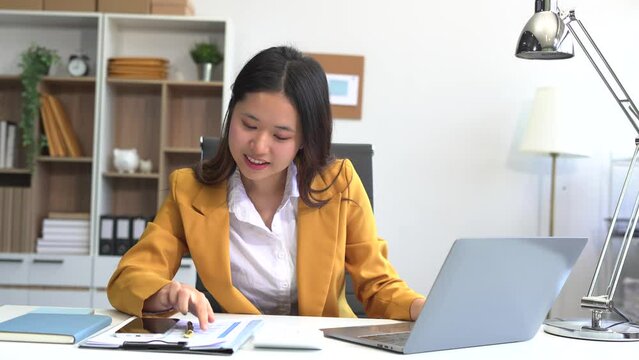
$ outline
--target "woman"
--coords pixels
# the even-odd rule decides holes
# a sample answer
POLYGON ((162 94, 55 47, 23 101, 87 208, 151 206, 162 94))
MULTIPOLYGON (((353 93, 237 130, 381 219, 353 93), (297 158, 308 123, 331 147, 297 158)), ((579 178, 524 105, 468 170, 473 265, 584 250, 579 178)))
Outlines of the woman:
POLYGON ((213 310, 204 295, 193 287, 171 280, 177 271, 183 254, 190 253, 202 282, 223 309, 231 313, 296 314, 314 316, 355 316, 346 301, 344 290, 345 268, 352 275, 357 297, 363 301, 368 316, 415 320, 424 303, 424 298, 410 289, 398 276, 386 258, 386 242, 378 238, 371 206, 363 186, 350 161, 331 159, 330 152, 332 122, 326 77, 319 63, 290 47, 274 47, 261 51, 244 66, 234 83, 218 154, 194 169, 182 169, 171 174, 169 195, 138 243, 123 256, 108 285, 109 300, 116 309, 139 316, 144 312, 158 312, 174 310, 196 314, 203 329, 214 320, 213 310))

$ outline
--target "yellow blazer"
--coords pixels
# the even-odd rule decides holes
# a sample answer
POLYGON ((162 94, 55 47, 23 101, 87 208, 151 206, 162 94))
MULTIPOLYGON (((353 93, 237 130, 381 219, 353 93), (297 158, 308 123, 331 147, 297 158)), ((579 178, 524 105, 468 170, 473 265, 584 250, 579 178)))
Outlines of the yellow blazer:
MULTIPOLYGON (((337 160, 313 180, 312 189, 328 189, 321 193, 321 199, 331 199, 321 208, 308 207, 301 199, 298 203, 297 228, 297 249, 298 309, 300 315, 355 317, 345 298, 345 269, 351 273, 356 295, 363 303, 368 316, 410 320, 409 309, 412 301, 422 296, 411 290, 399 277, 387 259, 387 243, 378 237, 371 205, 361 181, 349 160, 337 160)), ((202 282, 224 310, 230 313, 259 314, 259 310, 232 284, 229 251, 229 212, 227 202, 227 182, 212 186, 199 183, 192 169, 180 169, 170 175, 170 192, 153 222, 148 225, 139 242, 123 256, 108 285, 107 291, 110 302, 118 311, 141 316, 144 301, 170 282, 178 270, 183 254, 190 253, 202 282)))

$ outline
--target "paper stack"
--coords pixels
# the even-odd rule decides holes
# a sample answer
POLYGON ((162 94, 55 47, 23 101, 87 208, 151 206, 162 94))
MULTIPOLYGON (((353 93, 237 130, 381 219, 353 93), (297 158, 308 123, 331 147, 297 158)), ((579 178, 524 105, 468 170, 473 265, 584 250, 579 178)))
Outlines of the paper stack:
POLYGON ((82 255, 89 254, 89 240, 90 236, 89 219, 49 218, 45 218, 43 221, 42 237, 38 239, 36 247, 36 253, 43 254, 75 254, 82 255))
POLYGON ((108 62, 108 76, 112 78, 139 79, 167 79, 167 74, 168 60, 162 58, 130 57, 118 57, 116 58, 110 58, 108 62))

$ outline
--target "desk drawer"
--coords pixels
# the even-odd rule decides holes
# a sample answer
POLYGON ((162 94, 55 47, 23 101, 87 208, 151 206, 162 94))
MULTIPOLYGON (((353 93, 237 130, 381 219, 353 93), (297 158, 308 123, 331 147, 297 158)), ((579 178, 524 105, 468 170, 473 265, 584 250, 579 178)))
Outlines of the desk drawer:
POLYGON ((0 288, 0 305, 28 305, 28 291, 29 290, 25 289, 0 288))
MULTIPOLYGON (((99 289, 105 289, 120 259, 120 256, 98 256, 95 261, 94 276, 94 288, 99 289)), ((173 280, 195 286, 196 276, 196 270, 193 261, 189 258, 181 259, 181 265, 173 280)))
POLYGON ((106 291, 102 290, 94 290, 92 294, 92 307, 98 309, 113 309, 113 308, 108 299, 106 291))
POLYGON ((97 256, 95 259, 93 288, 103 289, 106 287, 120 260, 121 256, 97 256))
POLYGON ((30 256, 23 254, 2 254, 0 257, 0 285, 24 285, 28 284, 28 279, 30 260, 30 256))
POLYGON ((89 290, 81 291, 83 290, 50 290, 29 290, 29 305, 36 306, 49 306, 72 307, 91 307, 91 295, 89 290))
POLYGON ((29 275, 29 285, 56 286, 68 286, 91 287, 92 261, 91 256, 54 256, 34 255, 31 261, 29 275))

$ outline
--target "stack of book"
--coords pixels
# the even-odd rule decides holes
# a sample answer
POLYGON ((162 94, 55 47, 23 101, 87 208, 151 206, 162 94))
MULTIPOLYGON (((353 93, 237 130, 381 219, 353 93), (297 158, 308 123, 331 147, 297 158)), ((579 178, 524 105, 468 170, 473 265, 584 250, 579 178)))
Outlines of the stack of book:
POLYGON ((168 74, 167 68, 169 63, 168 60, 162 58, 130 57, 118 57, 116 58, 110 58, 108 64, 108 76, 112 78, 139 79, 166 79, 168 74))
POLYGON ((42 237, 38 239, 36 247, 36 253, 45 254, 89 254, 90 231, 89 224, 89 213, 52 213, 49 217, 43 220, 43 224, 42 237))
POLYGON ((16 160, 16 148, 17 124, 2 120, 4 121, 0 121, 0 168, 14 168, 16 160))
POLYGON ((78 139, 68 118, 60 102, 54 97, 48 94, 43 94, 40 99, 41 105, 40 110, 44 129, 48 144, 49 152, 50 156, 55 157, 82 157, 82 151, 78 139))

